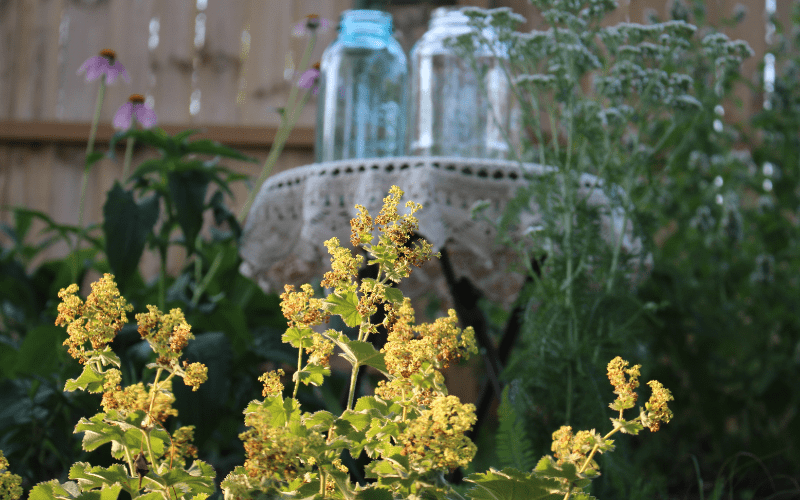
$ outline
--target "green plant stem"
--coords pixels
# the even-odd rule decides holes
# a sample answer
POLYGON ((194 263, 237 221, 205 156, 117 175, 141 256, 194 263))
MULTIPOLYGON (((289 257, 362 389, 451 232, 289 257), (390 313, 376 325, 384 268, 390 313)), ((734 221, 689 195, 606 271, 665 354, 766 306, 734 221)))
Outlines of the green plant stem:
POLYGON ((303 349, 301 346, 298 350, 298 356, 297 373, 296 371, 297 376, 293 392, 293 398, 296 398, 300 382, 300 373, 302 369, 302 353, 303 349))
POLYGON ((150 455, 150 465, 153 470, 157 470, 155 459, 152 449, 150 437, 150 431, 143 431, 145 436, 145 442, 147 446, 149 457, 150 455))
POLYGON ((130 452, 127 446, 124 449, 129 468, 131 477, 135 477, 136 476, 136 472, 134 467, 133 460, 130 454, 130 452))
POLYGON ((88 177, 91 166, 89 162, 89 156, 93 153, 97 130, 106 87, 106 75, 102 74, 100 81, 100 85, 97 96, 86 152, 86 160, 83 173, 81 187, 79 202, 78 234, 73 251, 72 282, 77 281, 78 269, 78 262, 77 251, 84 234, 85 201, 88 182, 88 177))
POLYGON ((240 223, 243 223, 258 193, 260 187, 270 174, 293 128, 300 113, 307 102, 312 92, 308 91, 301 100, 296 110, 289 110, 285 113, 271 148, 260 175, 249 194, 247 199, 241 210, 238 218, 240 223), (287 115, 290 115, 287 119, 287 115))
POLYGON ((159 307, 162 311, 165 310, 166 294, 165 282, 166 280, 166 248, 160 248, 159 257, 159 276, 158 295, 159 307))
POLYGON ((129 137, 126 142, 126 149, 124 158, 122 180, 124 182, 128 179, 130 167, 132 161, 132 157, 134 146, 136 141, 135 137, 129 137))
MULTIPOLYGON (((192 306, 196 308, 199 303, 201 296, 210 284, 213 277, 221 264, 223 253, 219 252, 215 257, 211 264, 208 272, 202 280, 197 280, 198 284, 193 293, 191 301, 192 306)), ((200 263, 200 259, 196 259, 195 262, 200 263)))
POLYGON ((357 377, 359 369, 359 364, 354 364, 351 374, 351 378, 350 383, 348 400, 347 409, 348 410, 352 409, 353 405, 354 396, 357 377))
MULTIPOLYGON (((238 217, 239 222, 243 223, 249 211, 262 184, 271 173, 278 158, 296 122, 299 115, 312 93, 309 88, 305 93, 296 107, 295 102, 298 89, 297 85, 293 85, 285 108, 281 117, 281 123, 259 176, 256 182, 251 189, 238 217)), ((301 59, 300 67, 306 69, 316 41, 316 30, 312 30, 309 42, 301 59)))

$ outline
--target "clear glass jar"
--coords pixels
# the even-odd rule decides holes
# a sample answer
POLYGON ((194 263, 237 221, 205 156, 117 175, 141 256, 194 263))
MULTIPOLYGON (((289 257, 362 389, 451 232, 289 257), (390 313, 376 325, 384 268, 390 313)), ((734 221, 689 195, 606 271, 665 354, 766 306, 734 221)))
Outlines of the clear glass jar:
POLYGON ((392 36, 392 19, 390 14, 374 10, 348 10, 341 15, 338 38, 323 52, 320 68, 315 154, 317 162, 344 159, 396 156, 405 155, 408 70, 407 59, 399 43, 392 36))
POLYGON ((440 155, 479 158, 505 159, 517 157, 510 149, 509 142, 516 150, 519 139, 520 115, 502 65, 507 54, 496 40, 496 36, 490 28, 485 28, 481 34, 489 43, 476 47, 474 54, 474 69, 471 61, 463 59, 445 43, 446 39, 472 32, 467 16, 455 8, 441 7, 433 11, 428 30, 412 49, 410 57, 411 67, 411 88, 409 116, 409 150, 412 155, 440 155))

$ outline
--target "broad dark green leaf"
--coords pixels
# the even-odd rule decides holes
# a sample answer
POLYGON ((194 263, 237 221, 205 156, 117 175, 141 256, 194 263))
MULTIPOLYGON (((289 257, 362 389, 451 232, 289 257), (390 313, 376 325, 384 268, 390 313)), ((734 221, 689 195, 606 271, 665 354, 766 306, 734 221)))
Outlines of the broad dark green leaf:
POLYGON ((99 151, 94 151, 88 155, 85 160, 85 168, 88 169, 100 160, 106 156, 103 152, 99 151))
POLYGON ((13 371, 18 374, 25 374, 46 375, 56 370, 62 361, 62 354, 64 350, 62 343, 65 336, 64 328, 53 325, 45 324, 34 327, 27 332, 16 356, 13 371))
POLYGON ((131 179, 136 179, 141 178, 152 172, 162 172, 166 170, 166 165, 165 161, 161 158, 154 158, 145 161, 140 164, 134 171, 131 175, 131 179))
POLYGON ((184 151, 188 153, 204 154, 229 158, 254 163, 259 162, 255 158, 245 155, 237 150, 212 140, 206 139, 201 139, 184 144, 184 151))
POLYGON ((107 200, 104 206, 104 215, 103 230, 105 234, 105 242, 107 258, 114 275, 119 283, 124 283, 134 274, 138 266, 148 236, 152 231, 158 218, 160 209, 158 196, 154 195, 139 202, 135 202, 132 191, 125 191, 117 181, 109 192, 107 200))
POLYGON ((182 230, 185 243, 189 254, 193 253, 196 239, 203 225, 203 212, 205 205, 205 200, 208 183, 208 179, 204 172, 196 170, 189 170, 180 172, 169 172, 168 177, 168 183, 171 201, 176 212, 176 218, 182 230))

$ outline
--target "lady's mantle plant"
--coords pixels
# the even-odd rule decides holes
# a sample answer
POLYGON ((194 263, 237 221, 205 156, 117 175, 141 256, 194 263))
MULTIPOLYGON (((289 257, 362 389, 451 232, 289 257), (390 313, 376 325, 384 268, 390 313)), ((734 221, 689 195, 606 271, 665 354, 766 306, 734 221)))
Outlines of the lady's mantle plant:
MULTIPOLYGON (((357 206, 358 216, 351 221, 351 243, 369 256, 368 264, 378 265, 378 277, 355 280, 364 258, 343 247, 335 237, 325 243, 332 256, 332 270, 326 273, 321 284, 332 291, 324 298, 315 297, 311 285, 286 286, 281 307, 288 324, 283 340, 299 350, 292 397, 284 397, 283 369, 262 374, 263 400, 251 402, 245 410, 245 462, 221 483, 226 500, 273 498, 335 499, 466 498, 444 480, 444 473, 469 464, 477 449, 465 434, 475 422, 474 407, 447 393, 441 369, 477 352, 472 328, 459 329, 454 311, 430 324, 415 325, 414 311, 409 300, 394 286, 434 254, 428 242, 411 243, 420 204, 406 202, 407 215, 397 213, 403 191, 393 186, 378 216, 373 219, 363 206, 357 206), (352 367, 347 407, 339 416, 327 411, 304 413, 296 396, 300 384, 320 386, 330 373, 329 360, 336 347, 352 367), (379 370, 388 378, 379 383, 374 395, 354 400, 355 382, 362 365, 379 370), (373 460, 365 468, 370 484, 354 484, 342 459, 344 451, 357 458, 363 451, 373 460), (321 327, 335 314, 357 332, 355 340, 338 331, 321 327), (388 343, 378 352, 368 340, 380 327, 388 331, 388 343), (382 306, 386 318, 376 325, 371 319, 382 306)), ((196 456, 191 427, 182 427, 169 434, 164 425, 168 417, 176 415, 171 385, 176 376, 195 389, 206 380, 206 366, 179 360, 193 334, 180 309, 164 313, 154 306, 136 316, 141 336, 147 340, 158 357, 147 367, 156 371, 153 381, 121 387, 120 361, 109 346, 132 308, 120 295, 110 274, 95 282, 85 302, 77 296, 77 284, 61 290, 57 324, 67 326, 69 353, 85 366, 82 375, 67 382, 65 389, 101 393, 103 412, 79 422, 74 432, 83 432, 83 446, 88 452, 110 442, 112 456, 121 462, 106 468, 78 462, 69 471, 70 482, 48 481, 31 490, 31 500, 86 498, 115 500, 123 489, 134 499, 203 499, 214 491, 214 468, 197 459, 186 469, 186 459, 196 456)), ((608 375, 618 397, 609 407, 618 412, 611 431, 602 437, 596 430, 575 432, 566 425, 553 434, 552 454, 542 458, 532 472, 509 469, 469 475, 466 480, 476 485, 465 495, 475 499, 535 498, 547 499, 590 498, 586 493, 592 479, 600 475, 594 456, 614 449, 610 436, 619 431, 634 435, 647 426, 653 432, 673 416, 666 405, 673 397, 659 382, 650 382, 653 394, 635 419, 625 420, 622 413, 636 405, 639 370, 617 356, 608 366, 608 375)))
POLYGON ((136 315, 140 335, 146 339, 157 356, 156 361, 146 366, 155 370, 154 381, 146 385, 141 382, 122 388, 121 383, 120 360, 108 345, 127 321, 126 313, 133 309, 119 293, 112 275, 108 274, 92 285, 92 291, 84 302, 77 294, 78 287, 74 284, 59 292, 57 325, 65 325, 69 336, 65 342, 71 355, 85 366, 77 379, 67 380, 65 391, 83 390, 92 393, 102 393, 102 412, 90 418, 81 418, 74 431, 83 433, 83 448, 88 452, 110 442, 112 457, 123 462, 106 468, 78 462, 68 471, 71 481, 62 484, 56 479, 33 487, 29 499, 34 500, 61 498, 90 498, 115 499, 123 489, 133 498, 187 498, 202 499, 214 492, 214 469, 206 463, 196 459, 187 470, 185 460, 196 456, 197 450, 191 443, 193 427, 182 427, 169 434, 164 427, 165 419, 178 413, 173 409, 172 380, 176 376, 195 389, 207 379, 207 368, 199 363, 180 362, 183 350, 193 335, 179 308, 164 314, 154 306, 148 306, 148 312, 136 315))

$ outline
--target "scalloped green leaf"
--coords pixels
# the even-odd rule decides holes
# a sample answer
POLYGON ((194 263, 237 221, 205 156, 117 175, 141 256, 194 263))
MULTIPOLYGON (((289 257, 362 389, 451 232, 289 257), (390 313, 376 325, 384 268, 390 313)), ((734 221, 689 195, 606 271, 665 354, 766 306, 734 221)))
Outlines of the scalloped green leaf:
POLYGON ((192 494, 205 493, 211 494, 215 492, 214 480, 216 473, 213 467, 209 464, 200 460, 195 460, 192 465, 188 470, 181 468, 173 468, 160 476, 166 487, 175 487, 186 493, 192 494))
POLYGON ((244 411, 245 415, 252 413, 260 413, 265 414, 270 425, 274 427, 284 426, 288 422, 295 422, 299 423, 301 418, 301 412, 299 408, 299 403, 293 398, 289 398, 285 400, 280 396, 267 397, 262 401, 252 401, 244 411))
POLYGON ((390 490, 387 488, 375 485, 371 485, 365 489, 357 491, 355 498, 357 500, 391 500, 394 498, 390 490))
POLYGON ((402 292, 398 289, 390 286, 386 286, 384 290, 384 295, 387 301, 394 304, 402 304, 404 300, 404 296, 402 292))
POLYGON ((71 392, 79 389, 91 393, 98 393, 103 391, 103 383, 104 379, 103 375, 95 371, 94 367, 89 364, 85 364, 81 374, 78 378, 66 380, 64 391, 71 392))
MULTIPOLYGON (((540 477, 533 473, 523 473, 512 468, 506 468, 501 471, 491 469, 485 473, 474 473, 466 477, 465 480, 476 485, 467 492, 472 500, 563 500, 567 490, 563 482, 557 479, 540 477)), ((574 491, 570 498, 587 500, 591 497, 574 491)))
POLYGON ((324 410, 320 410, 306 417, 303 422, 306 427, 310 430, 318 427, 319 429, 326 430, 332 426, 336 418, 331 412, 324 410))
POLYGON ((324 377, 330 375, 331 373, 330 369, 324 367, 316 364, 309 364, 300 371, 295 373, 292 378, 299 377, 300 382, 306 385, 311 384, 315 386, 321 386, 324 382, 324 377))
POLYGON ((102 488, 107 485, 116 483, 133 497, 138 493, 138 478, 129 477, 123 465, 119 464, 115 464, 107 468, 97 466, 93 467, 89 464, 84 462, 76 462, 70 469, 68 478, 76 480, 82 491, 87 491, 102 488))
POLYGON ((389 412, 389 404, 372 396, 363 396, 356 401, 355 407, 355 411, 359 411, 372 409, 376 410, 383 415, 387 415, 389 412))
POLYGON ((357 309, 358 305, 358 298, 356 292, 348 292, 341 296, 336 293, 332 293, 327 296, 326 301, 329 311, 333 314, 339 315, 348 327, 355 327, 360 325, 363 320, 357 309))
POLYGON ((282 337, 282 341, 289 344, 298 349, 310 347, 313 345, 313 329, 306 327, 302 328, 292 327, 286 330, 282 337))
POLYGON ((350 410, 346 410, 338 420, 343 420, 349 422, 352 426, 354 428, 359 431, 365 430, 368 427, 372 420, 372 416, 366 412, 358 412, 350 410))
MULTIPOLYGON (((114 411, 107 414, 100 413, 88 419, 82 418, 75 427, 74 433, 84 432, 82 444, 85 451, 91 451, 106 443, 112 443, 112 456, 117 459, 121 459, 124 455, 124 447, 128 448, 131 453, 138 453, 142 444, 142 435, 139 425, 145 416, 143 411, 132 412, 124 418, 114 411)), ((163 454, 165 449, 165 443, 169 443, 169 435, 163 430, 158 428, 151 431, 150 442, 153 452, 158 455, 163 454)))
POLYGON ((52 480, 40 483, 33 487, 30 492, 28 498, 30 500, 51 500, 58 499, 69 500, 77 498, 80 494, 80 490, 78 484, 70 481, 62 484, 57 479, 52 480))
POLYGON ((134 500, 164 500, 164 494, 159 491, 153 491, 151 492, 145 493, 134 498, 134 500))
POLYGON ((376 350, 373 344, 366 342, 357 340, 353 341, 348 340, 346 341, 336 341, 337 345, 344 351, 338 355, 349 361, 352 365, 365 366, 370 366, 377 369, 388 376, 388 370, 385 363, 384 354, 376 350))
POLYGON ((552 456, 548 455, 541 458, 537 464, 534 470, 537 476, 549 478, 562 478, 567 480, 581 489, 589 485, 591 481, 588 474, 578 472, 576 465, 567 461, 562 465, 558 465, 552 456))
POLYGON ((635 420, 627 421, 623 419, 618 419, 612 418, 611 421, 615 429, 620 429, 620 433, 621 432, 625 434, 637 435, 640 431, 644 429, 643 425, 639 421, 635 420))
POLYGON ((92 358, 100 361, 103 366, 110 365, 115 365, 118 369, 121 365, 121 361, 117 354, 113 352, 110 346, 106 346, 102 351, 97 351, 97 350, 93 352, 92 358))

